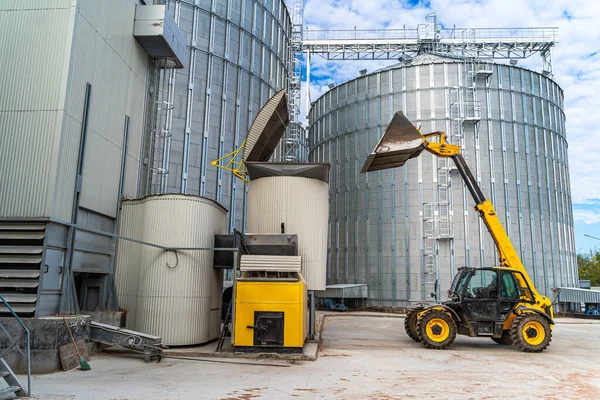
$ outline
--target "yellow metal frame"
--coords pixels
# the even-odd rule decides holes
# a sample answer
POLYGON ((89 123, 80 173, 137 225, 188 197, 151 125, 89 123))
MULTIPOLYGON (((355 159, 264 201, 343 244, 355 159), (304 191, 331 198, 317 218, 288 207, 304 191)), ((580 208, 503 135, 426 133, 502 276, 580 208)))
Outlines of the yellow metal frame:
POLYGON ((247 169, 245 165, 243 160, 238 160, 239 153, 242 153, 246 142, 246 140, 244 140, 240 147, 224 156, 218 159, 211 162, 211 165, 230 171, 237 177, 248 183, 247 174, 247 169))

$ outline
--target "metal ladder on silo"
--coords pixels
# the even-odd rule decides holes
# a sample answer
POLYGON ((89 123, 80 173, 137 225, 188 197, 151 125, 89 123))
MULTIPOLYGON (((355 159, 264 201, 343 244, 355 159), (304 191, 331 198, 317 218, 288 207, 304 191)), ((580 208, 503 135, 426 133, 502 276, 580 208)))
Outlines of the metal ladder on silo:
POLYGON ((437 261, 437 238, 436 203, 431 202, 429 203, 423 203, 423 275, 424 279, 423 290, 423 300, 427 301, 436 299, 437 261))

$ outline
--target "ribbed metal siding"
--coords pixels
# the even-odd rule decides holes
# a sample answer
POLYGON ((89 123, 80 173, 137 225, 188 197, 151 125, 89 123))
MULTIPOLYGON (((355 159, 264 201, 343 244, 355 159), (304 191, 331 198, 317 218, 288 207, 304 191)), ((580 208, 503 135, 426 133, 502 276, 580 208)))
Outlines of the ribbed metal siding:
POLYGON ((0 148, 8 149, 0 164, 4 177, 0 179, 0 217, 51 217, 70 221, 86 83, 91 82, 92 88, 81 206, 110 217, 115 217, 125 114, 130 116, 128 156, 124 194, 136 196, 142 127, 145 110, 146 77, 148 57, 132 35, 136 0, 123 1, 118 4, 86 0, 45 2, 26 0, 0 3, 0 59, 6 60, 0 80, 0 148))
POLYGON ((596 291, 583 289, 573 288, 561 288, 559 294, 558 298, 559 302, 574 303, 584 302, 585 303, 600 303, 600 291, 596 291))
MULTIPOLYGON (((360 175, 361 167, 395 111, 402 110, 424 132, 439 130, 450 131, 450 89, 463 83, 463 64, 450 62, 439 62, 417 66, 397 67, 359 78, 336 87, 317 100, 311 112, 311 161, 331 162, 329 268, 328 283, 368 283, 371 304, 396 306, 428 298, 423 287, 423 203, 436 201, 438 160, 426 153, 399 169, 360 175)), ((492 77, 478 80, 478 98, 482 106, 482 118, 478 124, 465 124, 465 155, 487 197, 494 202, 503 223, 540 291, 550 295, 550 287, 577 286, 576 260, 574 244, 562 91, 553 81, 537 73, 517 67, 494 65, 492 77)), ((438 251, 439 268, 438 277, 443 294, 458 266, 489 266, 497 263, 492 241, 473 209, 473 203, 457 174, 451 173, 451 207, 454 218, 454 240, 440 240, 438 251)))
MULTIPOLYGON (((81 0, 77 3, 73 41, 65 108, 67 114, 80 126, 83 111, 85 88, 87 81, 92 84, 85 157, 83 169, 84 173, 81 206, 112 217, 116 217, 117 197, 120 174, 125 115, 130 117, 128 144, 129 157, 127 164, 125 192, 134 198, 137 194, 137 183, 130 178, 137 178, 139 163, 141 139, 145 108, 146 80, 148 57, 133 36, 133 23, 136 4, 135 0, 122 1, 118 7, 108 2, 81 0)), ((74 172, 69 182, 72 191, 74 172)))
POLYGON ((248 186, 248 206, 247 233, 281 233, 281 224, 284 223, 285 233, 294 233, 298 235, 298 248, 299 254, 302 258, 302 272, 308 286, 308 290, 325 290, 326 277, 328 220, 329 205, 328 200, 328 184, 319 180, 300 177, 292 177, 279 176, 256 179, 250 182, 248 186))
MULTIPOLYGON (((185 251, 167 252, 155 248, 119 245, 119 262, 115 279, 118 285, 118 295, 121 307, 132 308, 132 297, 137 282, 137 287, 134 316, 128 315, 127 323, 130 328, 162 337, 166 345, 185 345, 202 343, 216 338, 219 330, 222 286, 222 270, 213 269, 213 253, 209 251, 185 251), (139 263, 135 263, 135 257, 139 254, 139 263)), ((214 246, 214 235, 226 232, 226 211, 209 199, 182 195, 162 195, 124 202, 122 230, 141 235, 142 240, 170 247, 198 247, 209 248, 214 246)))
MULTIPOLYGON (((114 279, 119 307, 127 312, 126 319, 128 327, 133 328, 135 325, 138 288, 138 277, 141 266, 141 252, 147 250, 146 246, 128 241, 118 240, 115 255, 116 259, 115 264, 114 279)), ((143 203, 136 201, 123 201, 120 218, 119 234, 128 237, 142 240, 144 229, 144 216, 145 208, 143 203)))
POLYGON ((66 86, 66 73, 69 66, 64 63, 69 51, 72 31, 72 9, 69 1, 37 2, 15 1, 1 2, 0 7, 0 57, 3 67, 0 76, 0 149, 2 149, 0 187, 0 217, 37 217, 50 216, 52 209, 51 203, 57 165, 55 150, 59 144, 63 114, 62 95, 66 86), (31 54, 45 62, 31 62, 31 54))
MULTIPOLYGON (((187 39, 188 51, 185 69, 174 72, 165 72, 161 77, 161 101, 169 100, 168 90, 172 89, 172 117, 168 122, 172 135, 169 154, 167 192, 197 194, 214 199, 230 210, 229 228, 243 230, 245 193, 244 184, 230 173, 212 166, 210 162, 232 151, 241 145, 255 116, 271 96, 287 85, 291 21, 283 0, 268 1, 248 0, 218 0, 182 1, 168 0, 167 5, 187 39)), ((154 168, 163 168, 163 141, 158 138, 156 142, 154 168)), ((161 192, 160 175, 155 173, 151 188, 152 193, 161 192)))

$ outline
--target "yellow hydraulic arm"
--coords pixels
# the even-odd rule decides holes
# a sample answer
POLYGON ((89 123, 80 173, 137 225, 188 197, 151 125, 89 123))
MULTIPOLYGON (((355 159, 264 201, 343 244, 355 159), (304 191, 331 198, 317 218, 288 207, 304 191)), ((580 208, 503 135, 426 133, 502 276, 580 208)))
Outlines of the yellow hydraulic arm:
POLYGON ((537 304, 547 309, 551 314, 551 301, 546 297, 539 294, 528 274, 517 252, 509 238, 498 217, 491 201, 486 199, 465 160, 460 152, 460 146, 451 144, 446 142, 446 136, 444 132, 436 132, 424 135, 424 140, 423 145, 425 150, 436 156, 446 158, 451 158, 454 162, 476 204, 475 209, 479 214, 482 219, 495 243, 499 255, 500 267, 506 267, 521 272, 523 279, 518 275, 516 276, 521 286, 525 287, 525 283, 529 287, 537 304), (426 139, 438 137, 438 142, 431 142, 426 139))

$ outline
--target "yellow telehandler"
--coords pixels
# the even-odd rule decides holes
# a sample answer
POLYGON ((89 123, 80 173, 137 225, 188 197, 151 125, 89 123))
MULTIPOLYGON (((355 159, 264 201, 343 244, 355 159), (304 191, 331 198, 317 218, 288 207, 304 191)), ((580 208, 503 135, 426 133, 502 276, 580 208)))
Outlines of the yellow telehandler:
POLYGON ((458 334, 474 337, 488 337, 500 345, 513 345, 526 352, 541 352, 547 348, 552 338, 553 317, 552 302, 537 291, 498 217, 490 200, 486 200, 477 182, 461 154, 460 146, 447 143, 445 132, 436 132, 424 135, 401 113, 397 111, 374 151, 368 158, 362 170, 363 173, 401 166, 409 159, 419 156, 424 150, 438 157, 451 158, 476 204, 475 208, 488 230, 496 246, 499 257, 499 265, 487 268, 460 268, 457 273, 448 292, 449 300, 441 303, 413 308, 407 313, 404 326, 409 337, 432 349, 446 349, 451 346, 458 334))

